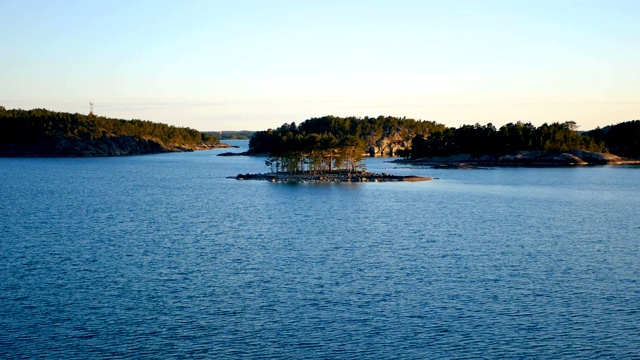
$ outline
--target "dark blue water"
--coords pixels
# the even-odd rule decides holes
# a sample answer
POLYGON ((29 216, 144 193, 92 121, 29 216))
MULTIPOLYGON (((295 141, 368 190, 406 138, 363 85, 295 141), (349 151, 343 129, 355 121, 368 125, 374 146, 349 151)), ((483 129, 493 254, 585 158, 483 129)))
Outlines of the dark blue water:
POLYGON ((227 180, 238 173, 265 172, 264 159, 216 157, 212 151, 132 157, 51 159, 0 159, 0 358, 369 358, 640 358, 640 167, 592 167, 569 169, 535 169, 451 170, 409 169, 371 158, 369 170, 440 177, 437 181, 414 183, 293 184, 227 180))

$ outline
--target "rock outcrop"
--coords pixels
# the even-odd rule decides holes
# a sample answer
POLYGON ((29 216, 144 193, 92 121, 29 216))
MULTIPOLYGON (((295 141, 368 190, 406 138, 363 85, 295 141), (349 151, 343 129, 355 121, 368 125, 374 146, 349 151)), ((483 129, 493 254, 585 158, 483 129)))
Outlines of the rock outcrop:
POLYGON ((567 153, 545 153, 538 151, 521 151, 514 155, 505 155, 498 158, 498 162, 505 165, 513 164, 516 165, 546 165, 550 166, 557 165, 587 165, 588 163, 573 154, 567 153))
POLYGON ((226 152, 217 154, 217 156, 227 157, 246 156, 252 155, 247 151, 243 151, 245 152, 226 152))
POLYGON ((399 162, 407 162, 418 165, 431 165, 440 168, 467 168, 479 165, 482 166, 569 166, 592 165, 615 164, 638 164, 640 161, 624 159, 612 154, 575 150, 567 152, 520 151, 514 154, 509 154, 500 156, 492 155, 472 156, 468 154, 460 154, 447 157, 439 157, 425 158, 410 160, 399 160, 399 162))
POLYGON ((400 150, 407 149, 411 147, 412 134, 404 134, 399 130, 381 138, 368 146, 368 155, 379 157, 388 157, 397 156, 397 152, 400 150))
POLYGON ((618 156, 612 154, 595 152, 591 152, 580 150, 575 150, 570 153, 580 158, 586 162, 590 164, 622 164, 626 162, 626 160, 618 156))

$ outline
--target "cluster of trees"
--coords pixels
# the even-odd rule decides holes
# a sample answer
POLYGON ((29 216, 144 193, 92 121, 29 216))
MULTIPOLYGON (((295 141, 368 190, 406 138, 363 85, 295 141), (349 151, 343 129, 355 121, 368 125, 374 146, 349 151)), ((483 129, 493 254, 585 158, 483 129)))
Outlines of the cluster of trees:
POLYGON ((218 144, 220 139, 193 129, 177 127, 149 121, 135 120, 121 120, 92 115, 75 114, 60 112, 55 112, 44 109, 23 110, 19 109, 8 110, 0 105, 0 145, 15 144, 26 144, 63 137, 73 137, 88 140, 110 137, 129 136, 154 140, 170 146, 175 145, 218 144))
POLYGON ((392 135, 396 135, 409 141, 417 134, 425 136, 445 128, 444 126, 430 121, 420 121, 412 119, 392 117, 363 118, 351 117, 344 118, 332 116, 309 119, 298 125, 294 123, 283 125, 276 129, 256 132, 249 141, 249 154, 270 154, 267 164, 274 171, 299 172, 305 171, 316 172, 331 172, 339 170, 354 171, 362 169, 361 161, 368 148, 376 145, 379 141, 392 135))
POLYGON ((296 134, 288 131, 280 140, 276 147, 270 153, 270 158, 264 163, 271 168, 272 172, 288 172, 292 173, 307 172, 358 171, 365 170, 361 162, 364 155, 364 141, 351 135, 338 139, 332 134, 328 133, 318 134, 296 134))
POLYGON ((606 151, 605 142, 578 131, 576 122, 570 122, 546 124, 536 127, 529 123, 518 122, 506 124, 497 130, 492 124, 482 125, 465 125, 458 128, 448 128, 437 132, 428 137, 417 135, 413 140, 410 154, 411 158, 416 158, 440 156, 448 156, 458 154, 470 154, 476 156, 484 154, 507 154, 525 150, 538 150, 547 152, 556 151, 567 151, 580 149, 588 151, 595 151, 602 152, 606 151))

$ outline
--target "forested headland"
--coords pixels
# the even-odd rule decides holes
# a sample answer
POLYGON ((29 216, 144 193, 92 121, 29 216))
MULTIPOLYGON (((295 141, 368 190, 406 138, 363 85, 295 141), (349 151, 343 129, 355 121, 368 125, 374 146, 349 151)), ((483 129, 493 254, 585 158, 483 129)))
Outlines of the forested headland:
POLYGON ((124 120, 92 115, 86 115, 75 113, 56 112, 43 109, 24 110, 20 109, 7 110, 0 105, 0 156, 103 156, 157 153, 173 151, 188 151, 211 148, 219 146, 219 138, 193 129, 172 126, 165 124, 139 120, 124 120))
POLYGON ((610 163, 620 162, 619 158, 610 153, 634 159, 640 158, 640 120, 630 121, 585 132, 579 131, 576 122, 544 124, 538 127, 524 122, 510 123, 497 128, 491 124, 464 125, 457 128, 445 126, 436 122, 394 117, 366 118, 325 116, 309 119, 299 124, 284 124, 278 128, 256 132, 249 142, 249 154, 270 154, 268 164, 273 171, 294 172, 332 171, 336 169, 358 170, 363 156, 397 156, 413 160, 448 157, 465 154, 464 159, 483 159, 484 163, 523 164, 565 164, 610 163))

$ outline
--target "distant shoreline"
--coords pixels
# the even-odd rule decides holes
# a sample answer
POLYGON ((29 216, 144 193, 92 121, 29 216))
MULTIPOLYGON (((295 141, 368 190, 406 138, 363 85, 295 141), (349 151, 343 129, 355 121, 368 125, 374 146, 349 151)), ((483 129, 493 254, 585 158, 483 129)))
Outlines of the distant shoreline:
POLYGON ((449 156, 413 159, 397 159, 392 162, 414 165, 427 166, 443 169, 456 168, 497 167, 566 167, 596 165, 633 165, 640 164, 640 160, 620 157, 612 154, 595 152, 591 152, 580 150, 560 152, 522 151, 512 154, 499 156, 486 154, 485 155, 473 156, 469 154, 461 154, 449 156))

